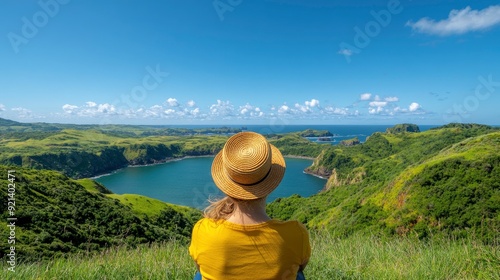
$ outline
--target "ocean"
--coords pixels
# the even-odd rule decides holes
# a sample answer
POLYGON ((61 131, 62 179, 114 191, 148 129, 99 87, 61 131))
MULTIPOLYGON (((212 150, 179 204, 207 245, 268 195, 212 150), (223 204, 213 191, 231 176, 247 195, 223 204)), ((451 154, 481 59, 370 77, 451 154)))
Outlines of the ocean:
MULTIPOLYGON (((336 144, 343 140, 357 137, 361 142, 365 142, 367 137, 376 132, 385 132, 387 128, 393 127, 395 125, 294 125, 272 124, 267 125, 170 125, 162 126, 160 127, 183 128, 192 128, 190 129, 201 128, 228 127, 233 128, 243 128, 244 130, 251 131, 263 134, 278 134, 303 131, 308 129, 321 130, 326 130, 330 132, 334 135, 332 138, 333 139, 332 144, 336 144)), ((425 131, 437 126, 439 125, 419 125, 420 131, 425 131)))

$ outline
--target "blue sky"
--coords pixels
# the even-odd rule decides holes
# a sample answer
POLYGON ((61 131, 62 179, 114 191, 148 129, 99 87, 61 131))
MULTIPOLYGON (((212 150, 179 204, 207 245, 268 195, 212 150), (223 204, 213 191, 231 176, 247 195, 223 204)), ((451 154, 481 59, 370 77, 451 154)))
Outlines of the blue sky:
POLYGON ((287 124, 392 124, 406 122, 421 124, 443 124, 451 122, 472 122, 498 125, 500 97, 500 4, 496 1, 381 1, 293 0, 117 1, 48 0, 30 1, 6 0, 0 4, 0 91, 0 117, 25 122, 156 124, 266 124, 279 122, 287 124))

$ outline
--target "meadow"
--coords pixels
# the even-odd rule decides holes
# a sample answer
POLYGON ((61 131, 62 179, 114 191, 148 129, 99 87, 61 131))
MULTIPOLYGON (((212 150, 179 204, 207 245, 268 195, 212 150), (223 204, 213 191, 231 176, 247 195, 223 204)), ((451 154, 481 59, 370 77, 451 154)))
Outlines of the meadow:
MULTIPOLYGON (((424 241, 409 237, 388 238, 357 234, 344 238, 338 238, 327 232, 311 232, 312 257, 305 271, 306 279, 330 280, 335 279, 500 279, 500 249, 498 241, 493 245, 484 245, 471 238, 456 240, 449 238, 437 238, 424 241)), ((40 262, 27 264, 19 264, 14 272, 7 271, 6 263, 2 262, 1 279, 168 279, 185 280, 192 279, 195 272, 194 264, 188 253, 187 246, 175 240, 166 242, 141 245, 134 248, 128 248, 124 246, 113 247, 98 253, 82 253, 40 262)))

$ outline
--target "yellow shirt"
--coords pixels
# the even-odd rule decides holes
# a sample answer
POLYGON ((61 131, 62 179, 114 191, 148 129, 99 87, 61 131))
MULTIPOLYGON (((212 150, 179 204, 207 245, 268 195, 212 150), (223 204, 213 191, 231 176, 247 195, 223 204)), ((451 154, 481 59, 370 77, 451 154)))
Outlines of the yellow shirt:
POLYGON ((203 218, 194 226, 189 251, 190 255, 199 266, 203 279, 218 280, 225 279, 262 279, 295 279, 300 265, 309 260, 311 253, 308 232, 302 224, 296 221, 285 221, 271 220, 264 223, 252 225, 239 225, 224 220, 220 221, 215 221, 211 219, 203 218))

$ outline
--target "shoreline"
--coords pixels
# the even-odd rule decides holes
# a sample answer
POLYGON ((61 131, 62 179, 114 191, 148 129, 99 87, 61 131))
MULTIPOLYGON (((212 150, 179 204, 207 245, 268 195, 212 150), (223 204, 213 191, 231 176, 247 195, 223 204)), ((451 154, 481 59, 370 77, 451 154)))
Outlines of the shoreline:
MULTIPOLYGON (((169 158, 155 162, 146 164, 129 164, 123 167, 117 169, 110 172, 105 173, 89 177, 86 178, 94 180, 99 178, 105 176, 111 175, 123 169, 130 167, 132 168, 137 167, 142 167, 158 165, 164 164, 166 163, 178 161, 186 159, 194 158, 215 157, 215 155, 201 155, 197 156, 184 156, 172 158, 169 158)), ((312 161, 316 159, 313 157, 301 156, 289 155, 285 155, 282 157, 287 158, 312 160, 312 161)), ((315 174, 314 174, 307 172, 304 170, 303 172, 310 175, 318 177, 322 179, 328 179, 315 174)))
POLYGON ((290 155, 285 155, 282 157, 287 158, 303 159, 311 160, 313 161, 317 158, 313 157, 302 156, 290 155))
POLYGON ((303 172, 306 174, 311 175, 317 177, 321 179, 327 180, 330 178, 326 177, 310 172, 306 171, 306 168, 303 172))
POLYGON ((105 176, 111 175, 121 170, 129 167, 133 168, 138 167, 143 167, 159 165, 167 163, 172 162, 178 161, 191 158, 193 158, 214 157, 216 155, 202 155, 198 156, 185 156, 179 157, 169 158, 155 162, 146 164, 130 164, 107 173, 105 173, 90 177, 87 177, 87 179, 92 179, 92 180, 105 176))

